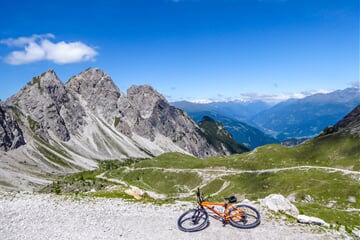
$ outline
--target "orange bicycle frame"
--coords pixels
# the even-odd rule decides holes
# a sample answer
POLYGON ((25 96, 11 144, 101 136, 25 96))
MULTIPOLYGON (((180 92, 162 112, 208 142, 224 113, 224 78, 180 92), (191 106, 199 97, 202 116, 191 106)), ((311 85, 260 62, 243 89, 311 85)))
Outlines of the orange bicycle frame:
POLYGON ((231 218, 238 217, 242 218, 240 217, 245 213, 242 211, 237 211, 234 213, 230 215, 229 212, 230 209, 235 207, 231 204, 227 203, 211 202, 204 201, 200 203, 201 206, 208 209, 224 220, 226 222, 231 218), (215 209, 218 207, 224 208, 224 212, 222 213, 215 209))

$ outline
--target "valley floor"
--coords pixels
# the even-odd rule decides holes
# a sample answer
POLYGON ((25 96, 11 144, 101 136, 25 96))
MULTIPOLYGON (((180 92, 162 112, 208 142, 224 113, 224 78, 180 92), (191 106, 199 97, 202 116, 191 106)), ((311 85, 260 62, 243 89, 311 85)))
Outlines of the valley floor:
POLYGON ((0 239, 9 240, 23 239, 27 240, 58 239, 108 239, 152 239, 156 240, 167 239, 243 239, 343 239, 347 237, 334 230, 326 230, 320 227, 303 225, 296 223, 291 223, 271 217, 260 210, 262 217, 262 223, 256 228, 247 230, 235 228, 229 225, 224 225, 216 219, 210 218, 210 226, 201 232, 189 233, 180 232, 177 227, 177 220, 180 214, 191 207, 191 203, 179 202, 175 204, 158 206, 150 204, 128 202, 121 199, 89 198, 79 198, 46 194, 14 193, 0 193, 0 239))

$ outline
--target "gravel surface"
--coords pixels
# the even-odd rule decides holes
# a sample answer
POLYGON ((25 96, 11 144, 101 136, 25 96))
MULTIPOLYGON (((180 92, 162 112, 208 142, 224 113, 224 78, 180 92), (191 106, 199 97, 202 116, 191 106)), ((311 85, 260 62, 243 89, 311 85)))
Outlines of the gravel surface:
POLYGON ((104 239, 108 240, 117 239, 151 239, 155 240, 172 239, 250 239, 345 239, 339 232, 329 230, 325 231, 321 227, 287 223, 269 219, 266 214, 262 214, 262 223, 254 229, 237 229, 228 224, 224 226, 220 221, 211 218, 209 227, 200 232, 186 233, 177 229, 177 219, 180 214, 191 207, 191 203, 179 202, 175 204, 158 206, 150 204, 128 202, 121 199, 87 198, 78 198, 46 194, 14 193, 0 193, 0 239, 7 240, 31 239, 36 240, 53 240, 60 239, 73 240, 104 239))

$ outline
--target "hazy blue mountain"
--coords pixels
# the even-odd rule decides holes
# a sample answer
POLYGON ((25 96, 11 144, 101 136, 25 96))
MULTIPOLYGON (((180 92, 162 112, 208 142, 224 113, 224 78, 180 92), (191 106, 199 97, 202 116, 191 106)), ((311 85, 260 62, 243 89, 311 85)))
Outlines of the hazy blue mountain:
POLYGON ((216 121, 221 122, 225 128, 233 137, 237 142, 244 144, 250 148, 253 149, 259 146, 272 143, 276 143, 280 142, 273 137, 250 125, 232 118, 230 117, 223 116, 219 114, 214 111, 197 111, 193 112, 188 112, 189 116, 197 122, 200 122, 204 116, 208 116, 216 121))
POLYGON ((197 122, 201 121, 204 116, 208 116, 223 124, 227 131, 229 131, 235 140, 240 143, 247 145, 251 149, 270 143, 277 143, 278 141, 271 136, 266 134, 254 126, 256 124, 252 122, 251 117, 271 107, 271 105, 263 101, 244 102, 238 101, 226 102, 196 103, 185 101, 181 101, 177 102, 171 102, 172 105, 183 110, 189 114, 189 116, 197 122))
POLYGON ((261 101, 253 102, 218 102, 202 104, 184 101, 170 103, 173 105, 185 111, 197 122, 201 120, 203 116, 207 115, 218 121, 222 122, 224 126, 233 136, 236 141, 247 144, 252 148, 276 141, 282 141, 293 138, 296 143, 296 139, 309 138, 317 135, 326 127, 334 124, 342 118, 360 103, 360 99, 359 88, 348 88, 343 90, 339 90, 325 94, 316 94, 300 99, 290 99, 279 103, 273 106, 261 101))
POLYGON ((289 99, 259 113, 251 119, 254 122, 263 129, 273 133, 280 140, 291 138, 296 138, 311 137, 317 135, 327 126, 336 124, 341 119, 359 104, 360 104, 359 88, 348 88, 343 90, 339 90, 325 94, 316 94, 300 99, 289 99))
POLYGON ((248 121, 253 116, 271 107, 271 105, 263 101, 258 101, 244 102, 238 101, 222 102, 200 103, 196 103, 185 101, 179 101, 177 102, 172 102, 171 104, 176 107, 182 109, 187 112, 191 115, 200 116, 200 118, 196 120, 198 121, 205 115, 195 114, 197 113, 208 112, 221 115, 225 117, 229 117, 241 121, 248 121))

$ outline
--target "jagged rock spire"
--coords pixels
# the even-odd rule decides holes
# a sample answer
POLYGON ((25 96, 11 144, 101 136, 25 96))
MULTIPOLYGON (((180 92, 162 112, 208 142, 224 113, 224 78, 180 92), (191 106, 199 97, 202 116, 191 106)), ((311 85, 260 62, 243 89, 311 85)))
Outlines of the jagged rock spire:
POLYGON ((54 70, 49 70, 34 78, 21 90, 7 101, 8 104, 18 106, 18 107, 22 113, 22 122, 35 134, 39 135, 46 140, 50 138, 51 132, 62 141, 68 141, 70 138, 70 133, 74 133, 79 126, 82 125, 82 116, 85 114, 77 99, 67 92, 63 84, 57 76, 54 70))
POLYGON ((117 106, 121 93, 118 87, 114 83, 110 76, 99 68, 89 68, 78 75, 73 77, 66 83, 66 87, 72 91, 78 94, 84 100, 87 105, 87 107, 103 118, 108 122, 112 123, 118 111, 117 106))

